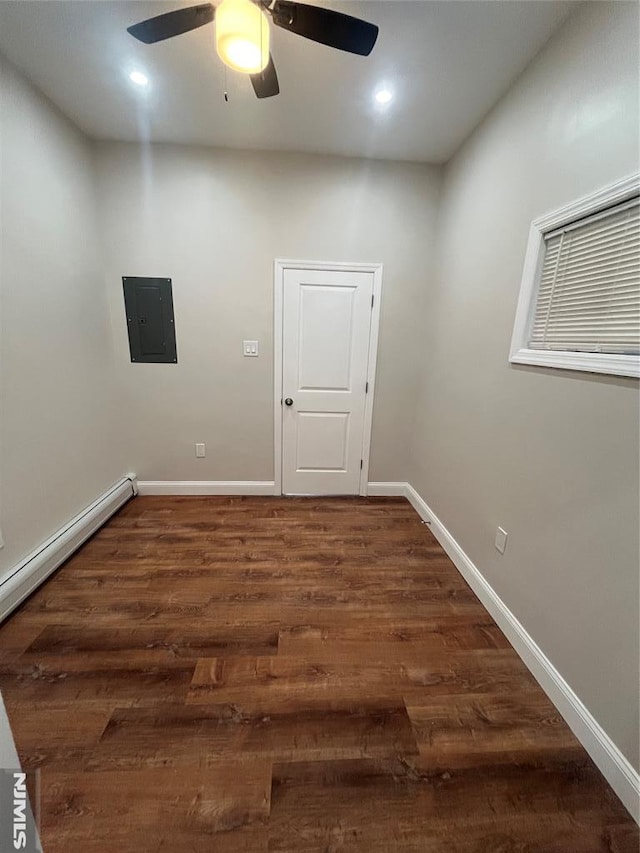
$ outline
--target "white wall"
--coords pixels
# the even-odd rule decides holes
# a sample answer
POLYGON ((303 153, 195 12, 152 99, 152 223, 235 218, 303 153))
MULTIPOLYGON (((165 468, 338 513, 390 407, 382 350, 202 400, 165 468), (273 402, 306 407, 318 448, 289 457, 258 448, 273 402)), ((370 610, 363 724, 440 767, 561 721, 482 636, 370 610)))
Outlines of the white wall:
POLYGON ((507 361, 530 220, 638 170, 638 7, 627 3, 589 3, 570 19, 447 166, 439 227, 439 269, 424 320, 423 382, 414 435, 410 480, 630 761, 638 768, 638 558, 638 470, 639 411, 637 381, 548 369, 510 366, 507 361), (500 556, 492 544, 498 524, 510 534, 506 555, 500 556))
POLYGON ((6 545, 0 552, 0 576, 125 473, 127 454, 119 447, 117 430, 118 412, 107 305, 98 257, 92 155, 88 141, 43 97, 0 58, 0 315, 1 373, 0 426, 0 522, 6 545))
POLYGON ((385 267, 370 476, 374 480, 406 478, 408 437, 418 379, 420 301, 429 277, 440 170, 426 166, 301 155, 239 152, 160 145, 104 144, 98 147, 100 223, 120 382, 125 389, 132 453, 140 479, 195 480, 273 480, 273 262, 276 257, 314 260, 383 262, 385 267), (123 275, 168 276, 173 280, 178 356, 178 365, 132 364, 129 359, 121 280, 123 275), (259 339, 260 358, 242 358, 242 339, 259 339), (206 442, 207 458, 195 459, 193 442, 206 442))
POLYGON ((425 166, 297 155, 240 153, 180 147, 101 144, 96 148, 98 219, 103 258, 96 249, 91 148, 72 126, 10 70, 2 66, 2 430, 0 519, 7 542, 0 567, 11 565, 125 471, 133 467, 143 479, 272 479, 272 266, 274 257, 385 262, 385 272, 371 479, 412 481, 629 759, 638 767, 638 395, 634 381, 507 365, 507 358, 530 219, 638 169, 638 9, 624 3, 586 4, 564 27, 464 146, 446 170, 439 225, 439 273, 431 276, 441 171, 425 166), (122 275, 161 275, 173 278, 179 365, 133 365, 129 362, 121 284, 122 275), (501 558, 491 544, 498 523, 510 532, 507 553, 501 558), (242 359, 242 338, 260 339, 261 358, 242 359), (193 442, 207 442, 207 459, 195 460, 193 442))

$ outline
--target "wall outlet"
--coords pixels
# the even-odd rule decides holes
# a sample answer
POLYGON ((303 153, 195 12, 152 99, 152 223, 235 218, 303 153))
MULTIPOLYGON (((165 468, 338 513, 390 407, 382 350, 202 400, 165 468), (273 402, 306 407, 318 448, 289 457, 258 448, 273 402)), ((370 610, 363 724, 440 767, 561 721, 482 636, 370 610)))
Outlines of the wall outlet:
POLYGON ((258 341, 243 341, 243 355, 246 357, 258 357, 259 353, 259 345, 258 341))
POLYGON ((496 532, 495 543, 495 547, 501 554, 505 553, 508 535, 506 531, 500 527, 498 527, 496 532))
POLYGON ((195 443, 195 453, 196 457, 200 458, 204 458, 206 454, 205 449, 205 443, 195 443))

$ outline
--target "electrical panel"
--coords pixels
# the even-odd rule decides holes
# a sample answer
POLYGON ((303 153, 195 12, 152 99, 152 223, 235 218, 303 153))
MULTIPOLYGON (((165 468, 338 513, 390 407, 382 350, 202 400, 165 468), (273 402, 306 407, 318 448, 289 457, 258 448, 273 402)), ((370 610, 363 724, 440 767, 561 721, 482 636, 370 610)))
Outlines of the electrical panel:
POLYGON ((177 363, 177 355, 171 278, 123 277, 123 285, 131 361, 145 363, 177 363))

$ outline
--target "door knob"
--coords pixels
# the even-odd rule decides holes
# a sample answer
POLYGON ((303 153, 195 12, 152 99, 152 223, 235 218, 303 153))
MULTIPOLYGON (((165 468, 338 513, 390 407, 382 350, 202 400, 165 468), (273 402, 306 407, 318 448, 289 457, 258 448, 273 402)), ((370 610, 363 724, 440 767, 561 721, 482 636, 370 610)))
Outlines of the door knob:
POLYGON ((287 397, 284 401, 286 406, 290 407, 291 406, 293 405, 293 399, 289 397, 287 397))

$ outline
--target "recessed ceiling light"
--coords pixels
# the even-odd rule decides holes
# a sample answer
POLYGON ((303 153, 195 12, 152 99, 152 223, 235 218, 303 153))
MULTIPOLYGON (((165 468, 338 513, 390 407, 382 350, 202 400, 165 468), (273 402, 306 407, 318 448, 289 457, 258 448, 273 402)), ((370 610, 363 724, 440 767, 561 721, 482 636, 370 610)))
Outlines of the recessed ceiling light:
POLYGON ((135 84, 142 87, 146 87, 148 85, 149 81, 148 77, 143 73, 134 69, 129 75, 130 80, 135 84))
POLYGON ((386 105, 391 102, 393 98, 393 94, 388 88, 382 88, 377 90, 374 97, 376 101, 379 105, 386 105))

